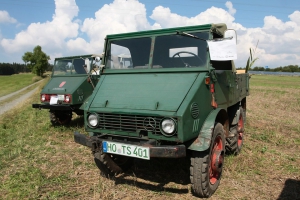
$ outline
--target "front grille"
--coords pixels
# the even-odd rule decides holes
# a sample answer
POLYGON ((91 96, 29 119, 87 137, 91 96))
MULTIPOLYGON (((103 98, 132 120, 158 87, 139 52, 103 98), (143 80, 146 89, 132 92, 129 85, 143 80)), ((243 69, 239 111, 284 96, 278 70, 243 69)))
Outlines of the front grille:
POLYGON ((99 119, 99 121, 98 128, 108 130, 120 131, 129 132, 139 132, 142 130, 151 131, 153 135, 154 134, 161 134, 160 128, 160 124, 161 120, 165 117, 155 117, 151 116, 147 117, 148 116, 130 115, 119 114, 103 113, 98 113, 99 119), (152 130, 151 126, 147 128, 148 127, 143 126, 149 121, 150 118, 152 125, 155 120, 155 125, 153 129, 152 130))

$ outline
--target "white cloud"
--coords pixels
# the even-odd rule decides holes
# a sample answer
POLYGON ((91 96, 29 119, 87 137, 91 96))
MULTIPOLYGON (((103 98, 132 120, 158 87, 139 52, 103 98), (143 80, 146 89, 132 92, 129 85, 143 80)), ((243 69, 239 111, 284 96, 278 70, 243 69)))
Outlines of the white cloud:
POLYGON ((300 25, 300 11, 296 11, 290 15, 289 16, 290 20, 298 25, 300 25))
POLYGON ((159 27, 164 28, 182 26, 186 26, 203 24, 218 23, 224 23, 228 25, 226 26, 236 29, 245 29, 243 26, 234 22, 235 18, 229 13, 225 10, 221 8, 212 7, 208 9, 203 12, 201 12, 197 15, 189 18, 185 16, 181 16, 175 13, 172 13, 170 9, 161 6, 157 6, 153 11, 151 16, 149 17, 155 21, 153 28, 155 28, 159 27))
POLYGON ((28 26, 26 30, 24 30, 17 34, 14 39, 1 39, 1 45, 7 53, 23 53, 27 51, 31 51, 37 45, 43 46, 43 52, 59 51, 63 50, 65 46, 64 40, 68 38, 75 38, 78 34, 79 24, 71 20, 78 14, 79 10, 74 0, 55 0, 56 9, 51 21, 47 21, 43 23, 39 22, 33 23, 28 26))
POLYGON ((84 44, 86 48, 89 52, 96 53, 101 53, 102 51, 105 36, 108 34, 112 34, 130 32, 145 30, 150 29, 151 27, 147 19, 145 5, 136 0, 115 0, 110 4, 106 4, 96 12, 94 18, 89 18, 85 19, 81 28, 81 31, 85 33, 89 36, 90 40, 89 44, 85 43, 80 39, 69 41, 68 46, 76 46, 76 44, 84 44))
POLYGON ((228 11, 232 16, 236 13, 236 9, 232 7, 234 6, 233 5, 232 2, 228 1, 225 3, 225 4, 228 9, 228 11))
POLYGON ((0 11, 0 23, 15 23, 18 21, 12 17, 10 17, 9 13, 7 11, 1 10, 0 11))

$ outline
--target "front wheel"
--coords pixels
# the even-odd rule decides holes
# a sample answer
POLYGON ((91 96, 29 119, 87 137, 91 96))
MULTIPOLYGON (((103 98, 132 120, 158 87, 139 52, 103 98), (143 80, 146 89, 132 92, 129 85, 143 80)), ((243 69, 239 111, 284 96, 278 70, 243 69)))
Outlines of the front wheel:
POLYGON ((94 153, 94 160, 97 166, 100 170, 101 171, 101 175, 107 178, 111 177, 124 172, 130 168, 133 164, 134 159, 132 157, 128 157, 119 155, 105 153, 104 154, 102 150, 100 150, 94 153))
POLYGON ((223 125, 219 123, 217 123, 214 128, 213 134, 210 147, 207 151, 203 152, 198 152, 196 151, 192 152, 191 161, 190 172, 190 176, 192 187, 192 191, 194 195, 201 197, 210 197, 216 190, 219 186, 222 172, 224 160, 225 146, 224 132, 223 125))

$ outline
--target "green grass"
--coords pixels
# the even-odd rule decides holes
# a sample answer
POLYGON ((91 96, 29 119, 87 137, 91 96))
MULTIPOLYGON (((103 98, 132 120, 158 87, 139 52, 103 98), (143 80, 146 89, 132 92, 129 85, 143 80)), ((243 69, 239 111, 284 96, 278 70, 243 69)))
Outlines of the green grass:
POLYGON ((251 80, 250 78, 251 84, 251 86, 260 86, 274 88, 274 87, 293 88, 300 88, 299 81, 300 83, 300 76, 285 76, 267 75, 251 75, 251 80))
POLYGON ((33 80, 36 75, 29 73, 24 73, 22 74, 16 74, 9 76, 0 76, 0 82, 1 88, 0 93, 0 97, 11 93, 21 89, 35 82, 33 80))
MULTIPOLYGON (((73 142, 73 133, 76 129, 83 133, 82 118, 75 118, 69 127, 54 127, 50 124, 47 110, 36 110, 31 108, 31 103, 39 102, 39 91, 34 96, 22 105, 1 117, 0 118, 0 199, 199 199, 191 195, 189 175, 189 164, 188 159, 154 159, 150 161, 138 160, 130 171, 110 179, 106 179, 100 176, 98 168, 95 166, 92 155, 89 149, 73 142)), ((210 199, 296 199, 300 197, 300 192, 296 189, 300 183, 300 114, 300 93, 295 91, 299 91, 300 83, 300 77, 251 76, 251 94, 247 99, 247 122, 243 149, 239 155, 226 157, 221 183, 217 191, 210 199), (281 194, 286 198, 278 198, 281 194)))

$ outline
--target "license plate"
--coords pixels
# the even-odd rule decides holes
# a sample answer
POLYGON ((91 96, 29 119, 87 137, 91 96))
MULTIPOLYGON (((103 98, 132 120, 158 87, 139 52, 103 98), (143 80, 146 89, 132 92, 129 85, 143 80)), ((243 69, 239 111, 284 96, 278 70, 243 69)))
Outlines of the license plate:
POLYGON ((58 97, 56 96, 51 96, 50 103, 50 105, 54 105, 57 104, 58 100, 58 97))
POLYGON ((102 143, 103 145, 103 152, 126 156, 138 158, 143 159, 150 160, 150 151, 149 147, 145 147, 133 145, 126 144, 114 142, 103 141, 102 143))
POLYGON ((64 95, 57 95, 59 101, 64 101, 64 95))

